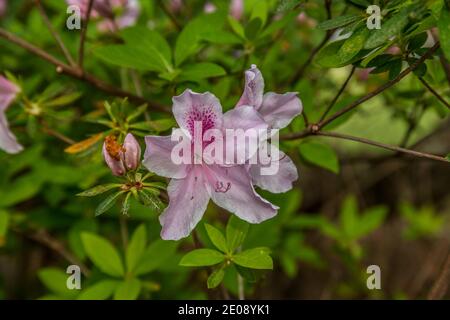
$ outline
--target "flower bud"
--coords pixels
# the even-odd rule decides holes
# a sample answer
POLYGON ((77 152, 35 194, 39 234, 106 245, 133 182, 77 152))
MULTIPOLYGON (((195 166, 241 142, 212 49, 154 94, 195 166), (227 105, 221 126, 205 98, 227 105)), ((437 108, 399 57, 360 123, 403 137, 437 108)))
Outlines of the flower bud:
POLYGON ((115 136, 107 136, 103 145, 103 155, 106 163, 109 167, 114 175, 121 176, 125 174, 126 170, 122 160, 122 152, 123 148, 116 140, 115 136))
POLYGON ((140 163, 141 153, 141 149, 139 144, 135 138, 130 132, 126 137, 124 141, 123 148, 123 161, 125 166, 127 170, 135 170, 139 167, 140 163))

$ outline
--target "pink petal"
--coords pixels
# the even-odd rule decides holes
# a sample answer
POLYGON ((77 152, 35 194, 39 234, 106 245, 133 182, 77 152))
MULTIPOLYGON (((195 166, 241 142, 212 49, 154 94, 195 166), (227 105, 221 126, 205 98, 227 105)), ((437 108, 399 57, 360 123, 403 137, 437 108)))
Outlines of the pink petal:
POLYGON ((16 138, 14 134, 10 131, 8 123, 5 115, 3 111, 0 111, 0 149, 1 149, 7 152, 7 153, 14 154, 18 153, 23 150, 23 147, 18 143, 16 138))
POLYGON ((14 154, 19 152, 23 150, 23 147, 18 143, 16 138, 14 134, 10 131, 8 122, 5 113, 8 108, 16 97, 17 94, 20 90, 16 85, 2 76, 0 76, 0 148, 8 153, 14 154))
POLYGON ((239 108, 232 109, 225 113, 223 117, 223 129, 241 129, 246 130, 250 129, 261 130, 267 129, 268 127, 261 115, 256 111, 254 107, 250 106, 243 106, 239 108))
POLYGON ((190 171, 184 179, 172 179, 168 186, 168 192, 170 201, 168 206, 162 214, 159 219, 162 226, 161 237, 165 240, 178 240, 188 236, 201 219, 207 207, 209 200, 209 196, 206 190, 201 169, 193 165, 190 171))
POLYGON ((268 124, 273 128, 281 129, 287 126, 293 119, 293 118, 301 113, 303 108, 302 105, 301 100, 297 97, 297 93, 290 92, 283 94, 278 94, 271 92, 265 94, 263 100, 262 105, 258 110, 268 124))
POLYGON ((222 126, 223 117, 222 112, 222 107, 218 99, 212 94, 208 92, 204 93, 196 93, 187 88, 180 96, 173 97, 173 114, 179 126, 184 129, 188 130, 192 137, 193 136, 194 130, 194 122, 201 122, 203 132, 215 128, 220 129, 222 126))
POLYGON ((281 193, 286 192, 293 187, 292 183, 298 179, 298 174, 297 169, 295 165, 291 159, 286 155, 280 151, 280 160, 273 160, 271 165, 278 165, 278 173, 271 175, 262 175, 261 170, 264 166, 259 164, 255 164, 250 166, 250 174, 252 178, 254 184, 263 189, 269 191, 273 193, 281 193))
POLYGON ((251 179, 247 171, 244 166, 237 166, 227 168, 223 167, 217 166, 204 166, 205 176, 207 179, 207 187, 212 200, 219 206, 235 214, 240 218, 250 223, 260 223, 275 216, 279 208, 273 205, 269 202, 258 195, 255 191, 251 183, 251 179))
POLYGON ((261 105, 263 100, 264 84, 264 80, 260 71, 256 66, 257 65, 252 65, 250 69, 245 72, 245 86, 243 94, 240 99, 236 106, 237 107, 244 105, 252 106, 258 109, 261 105))
MULTIPOLYGON (((225 134, 225 154, 231 154, 246 155, 240 160, 243 160, 234 163, 242 164, 251 157, 253 157, 257 149, 263 133, 264 132, 265 134, 268 127, 264 120, 254 107, 250 106, 243 106, 230 110, 224 114, 223 125, 224 129, 241 130, 242 134, 237 134, 238 139, 246 136, 246 143, 239 143, 235 140, 233 144, 227 138, 226 131, 225 134), (251 152, 250 146, 254 146, 255 151, 251 152), (249 135, 253 129, 255 134, 256 135, 249 135), (245 134, 246 131, 249 134, 245 134)), ((236 131, 232 132, 236 134, 236 131)))
POLYGON ((187 171, 186 172, 187 166, 183 164, 175 164, 171 159, 171 155, 173 148, 179 143, 176 141, 171 141, 171 136, 145 136, 146 148, 144 156, 143 165, 149 170, 161 176, 180 179, 186 177, 187 171))

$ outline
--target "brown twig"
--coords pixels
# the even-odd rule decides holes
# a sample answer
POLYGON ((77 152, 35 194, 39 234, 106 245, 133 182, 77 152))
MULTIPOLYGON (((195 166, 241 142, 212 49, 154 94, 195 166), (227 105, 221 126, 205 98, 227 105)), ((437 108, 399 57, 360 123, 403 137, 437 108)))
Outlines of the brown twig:
POLYGON ((333 99, 323 114, 320 119, 319 122, 323 121, 328 114, 339 98, 344 91, 352 77, 355 71, 356 67, 357 66, 352 66, 352 68, 348 76, 345 81, 341 87, 339 91, 333 99))
POLYGON ((367 139, 339 133, 333 132, 322 132, 320 131, 314 134, 326 137, 332 137, 340 139, 348 140, 357 142, 382 148, 393 151, 407 154, 418 157, 423 158, 439 161, 447 163, 450 163, 445 157, 443 157, 423 152, 421 152, 404 148, 390 145, 379 142, 374 141, 367 139))
POLYGON ((23 48, 29 52, 39 57, 56 66, 56 71, 86 82, 100 90, 117 97, 128 97, 130 101, 140 104, 147 103, 150 107, 162 112, 170 112, 166 107, 160 104, 135 95, 107 83, 85 72, 80 72, 79 67, 72 67, 68 65, 41 49, 28 42, 5 30, 0 27, 0 37, 23 48))
POLYGON ((450 104, 435 90, 421 77, 419 77, 419 79, 424 86, 441 102, 449 109, 450 109, 450 104))
POLYGON ((75 62, 66 46, 65 45, 58 33, 53 26, 43 7, 41 3, 41 0, 35 0, 36 5, 40 14, 41 15, 43 20, 53 37, 57 43, 61 51, 64 55, 67 61, 71 66, 75 66, 75 62))
POLYGON ((65 246, 56 239, 55 239, 49 234, 45 230, 41 230, 30 234, 25 233, 17 229, 13 228, 11 229, 19 234, 27 237, 49 248, 57 253, 65 259, 70 263, 79 266, 81 271, 86 276, 90 276, 90 271, 83 262, 78 260, 75 256, 66 249, 65 246))
POLYGON ((84 23, 82 27, 80 39, 79 51, 78 58, 78 65, 81 71, 82 72, 83 72, 84 66, 84 54, 85 42, 89 23, 93 5, 93 0, 89 0, 86 14, 84 23))
POLYGON ((429 301, 430 300, 434 300, 443 298, 448 288, 450 280, 450 253, 449 253, 441 273, 432 288, 428 296, 429 301))
POLYGON ((423 56, 393 79, 366 95, 358 99, 350 104, 346 107, 340 110, 328 118, 318 123, 319 130, 337 118, 350 111, 364 102, 376 96, 385 90, 391 87, 397 83, 406 76, 413 71, 434 53, 439 47, 439 41, 434 46, 429 49, 423 56))

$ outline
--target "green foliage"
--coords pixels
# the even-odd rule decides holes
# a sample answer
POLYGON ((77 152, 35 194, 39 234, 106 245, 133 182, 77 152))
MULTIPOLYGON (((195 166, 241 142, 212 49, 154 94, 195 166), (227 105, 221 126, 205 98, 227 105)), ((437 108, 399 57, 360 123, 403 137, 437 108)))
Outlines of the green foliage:
POLYGON ((112 246, 110 242, 103 238, 94 234, 88 233, 84 233, 81 235, 84 247, 88 256, 99 269, 103 272, 111 276, 119 277, 124 275, 124 268, 123 263, 116 249, 112 246))
MULTIPOLYGON (((34 298, 43 293, 42 299, 126 299, 209 298, 204 286, 195 285, 203 279, 210 290, 222 286, 233 298, 238 297, 238 279, 243 278, 246 297, 265 298, 269 291, 260 289, 267 283, 308 280, 311 271, 320 270, 318 277, 344 265, 337 279, 325 280, 324 293, 337 298, 407 296, 403 289, 389 287, 377 296, 367 292, 360 268, 376 242, 370 235, 390 224, 395 227, 401 218, 405 244, 428 243, 447 232, 446 193, 436 187, 445 168, 429 170, 433 188, 429 196, 411 197, 411 203, 403 203, 387 217, 387 208, 398 199, 385 197, 383 173, 392 161, 406 167, 410 158, 390 158, 355 143, 347 144, 313 135, 293 141, 281 140, 281 149, 291 157, 299 171, 300 179, 288 193, 270 194, 258 188, 256 192, 280 208, 277 217, 253 226, 232 215, 225 225, 223 210, 211 205, 197 228, 201 247, 194 249, 191 238, 175 242, 161 240, 158 216, 167 204, 167 179, 148 172, 143 166, 122 177, 113 177, 102 159, 101 150, 105 137, 114 135, 120 143, 129 132, 138 137, 144 155, 144 136, 166 135, 178 125, 170 111, 172 97, 189 88, 197 92, 210 92, 219 97, 224 111, 233 108, 241 95, 244 72, 251 64, 257 64, 264 76, 266 92, 298 92, 303 104, 305 118, 298 116, 282 131, 281 135, 310 129, 317 124, 353 68, 354 74, 326 116, 332 116, 394 79, 424 55, 433 39, 440 41, 440 48, 404 80, 320 128, 388 143, 426 151, 415 144, 428 134, 437 153, 447 154, 446 145, 433 131, 445 122, 449 112, 436 93, 448 100, 448 84, 444 57, 450 60, 450 10, 448 1, 397 0, 377 2, 382 8, 381 30, 369 30, 366 26, 368 0, 331 1, 331 20, 322 0, 246 0, 242 17, 237 19, 230 16, 229 1, 212 1, 218 9, 213 13, 204 12, 204 1, 188 1, 181 12, 173 12, 173 20, 153 1, 140 1, 141 13, 136 25, 116 32, 103 32, 98 29, 99 19, 91 19, 85 44, 84 70, 74 69, 58 47, 35 7, 9 0, 7 13, 0 18, 1 28, 23 38, 58 60, 59 68, 1 38, 0 73, 18 85, 22 90, 5 114, 9 127, 26 149, 13 156, 0 151, 0 259, 5 265, 0 275, 0 298, 34 298), (31 260, 38 266, 37 278, 26 274, 15 284, 6 286, 10 265, 31 260), (82 290, 68 290, 66 284, 69 275, 64 272, 67 257, 83 265, 82 290), (361 210, 354 196, 345 197, 336 217, 327 215, 339 199, 355 187, 365 202, 375 204, 361 210), (302 161, 340 175, 324 182, 310 175, 316 171, 302 165, 302 161), (436 92, 430 93, 417 78, 425 79, 436 92), (334 245, 331 249, 320 242, 328 237, 334 245), (44 255, 46 259, 34 259, 34 253, 44 255), (421 206, 427 200, 436 206, 421 206)), ((66 2, 50 0, 41 3, 73 59, 78 60, 80 32, 65 30, 66 2)), ((403 187, 409 198, 414 188, 403 187)))
POLYGON ((417 209, 413 207, 407 203, 400 203, 400 212, 402 216, 406 221, 407 225, 403 232, 404 237, 408 239, 416 239, 421 238, 434 237, 438 235, 443 229, 445 220, 444 216, 440 216, 435 213, 433 208, 429 206, 424 206, 421 208, 417 209))
POLYGON ((338 158, 334 150, 326 144, 310 141, 305 141, 299 145, 299 152, 302 157, 309 163, 313 164, 328 170, 334 173, 339 173, 339 163, 338 158))

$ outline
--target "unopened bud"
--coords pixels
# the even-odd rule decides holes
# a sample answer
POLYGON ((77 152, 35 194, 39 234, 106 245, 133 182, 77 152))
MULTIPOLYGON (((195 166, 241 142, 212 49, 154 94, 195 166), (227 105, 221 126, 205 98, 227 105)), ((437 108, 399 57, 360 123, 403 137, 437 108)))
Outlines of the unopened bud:
POLYGON ((123 148, 123 161, 127 170, 135 170, 139 167, 140 163, 141 153, 141 149, 139 143, 131 133, 128 133, 124 141, 123 148))

